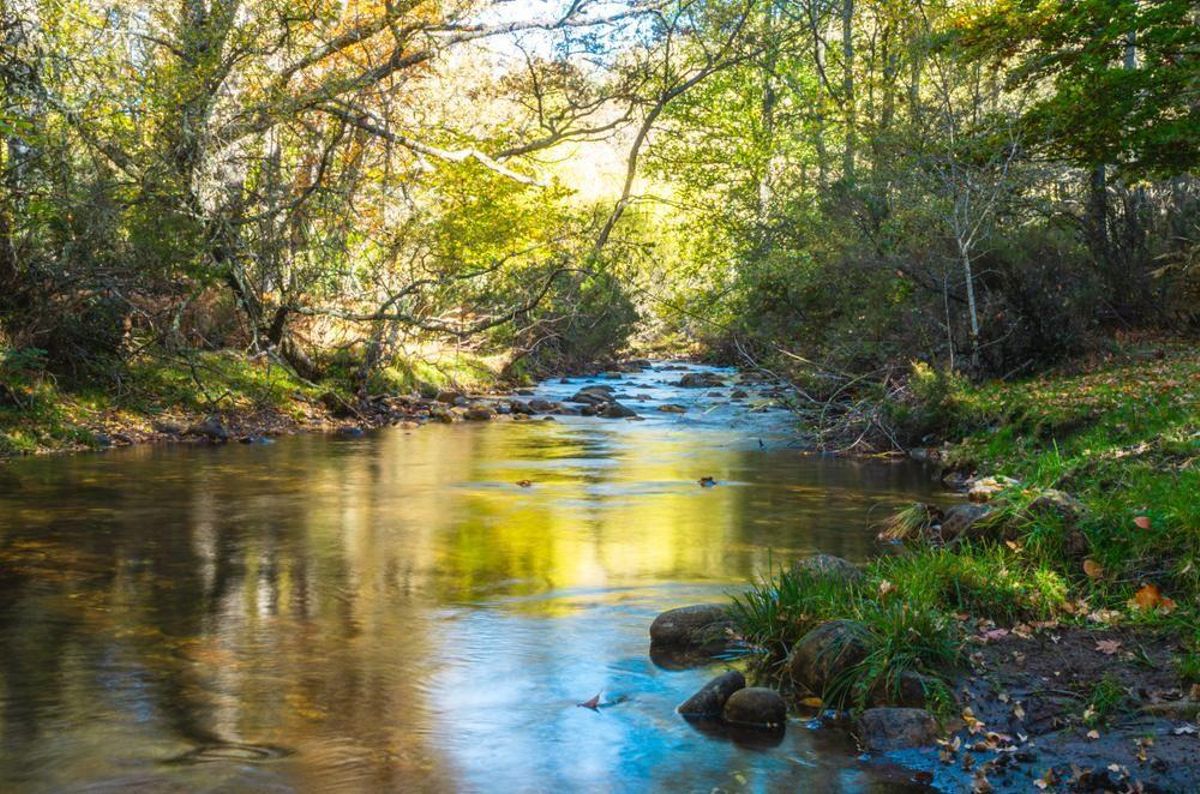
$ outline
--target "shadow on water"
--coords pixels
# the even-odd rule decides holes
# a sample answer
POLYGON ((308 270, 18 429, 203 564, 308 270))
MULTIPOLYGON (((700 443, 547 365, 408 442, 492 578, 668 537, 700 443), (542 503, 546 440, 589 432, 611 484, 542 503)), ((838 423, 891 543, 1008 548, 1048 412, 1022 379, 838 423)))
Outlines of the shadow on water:
MULTIPOLYGON (((617 387, 646 396, 632 403, 647 419, 638 423, 561 416, 558 421, 397 429, 355 438, 294 437, 265 446, 138 448, 93 455, 23 461, 0 471, 0 789, 41 791, 95 789, 591 791, 790 789, 812 791, 905 790, 905 783, 862 766, 844 736, 794 725, 771 741, 690 726, 673 708, 725 663, 696 668, 649 658, 646 628, 658 611, 685 603, 716 599, 797 556, 819 550, 861 560, 875 552, 868 520, 873 511, 931 492, 928 475, 914 466, 819 458, 790 449, 789 416, 780 410, 755 413, 709 390, 683 390, 662 383, 679 373, 646 372, 617 387), (656 412, 663 401, 687 405, 686 415, 656 412), (599 692, 606 707, 593 711, 575 706, 599 692)), ((542 395, 561 399, 576 383, 544 386, 542 395)))

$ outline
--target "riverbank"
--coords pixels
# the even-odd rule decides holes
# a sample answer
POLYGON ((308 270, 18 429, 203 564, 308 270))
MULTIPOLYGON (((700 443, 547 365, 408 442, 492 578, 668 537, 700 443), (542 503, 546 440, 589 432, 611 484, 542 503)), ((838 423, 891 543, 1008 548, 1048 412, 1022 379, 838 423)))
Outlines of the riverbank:
POLYGON ((1191 790, 1200 785, 1200 765, 1194 764, 1200 706, 1200 501, 1200 357, 1188 343, 1134 344, 1029 380, 975 385, 917 367, 905 388, 870 410, 898 434, 902 428, 924 440, 908 453, 940 469, 943 481, 964 493, 958 505, 911 505, 880 525, 880 555, 859 577, 832 577, 791 569, 759 584, 733 604, 736 631, 760 652, 761 674, 791 693, 795 706, 810 702, 862 710, 877 706, 922 706, 939 717, 939 730, 879 750, 905 749, 908 764, 945 786, 993 790, 1191 790), (845 662, 831 669, 797 662, 824 649, 845 662))
POLYGON ((326 381, 309 383, 267 357, 248 357, 236 350, 147 356, 136 359, 108 382, 71 387, 45 370, 36 356, 10 357, 0 367, 0 459, 24 455, 72 452, 148 443, 177 442, 250 441, 302 432, 351 432, 428 418, 430 401, 445 393, 493 393, 510 388, 501 378, 499 362, 464 354, 443 354, 428 360, 386 368, 371 378, 363 394, 356 394, 351 372, 332 367, 326 381))

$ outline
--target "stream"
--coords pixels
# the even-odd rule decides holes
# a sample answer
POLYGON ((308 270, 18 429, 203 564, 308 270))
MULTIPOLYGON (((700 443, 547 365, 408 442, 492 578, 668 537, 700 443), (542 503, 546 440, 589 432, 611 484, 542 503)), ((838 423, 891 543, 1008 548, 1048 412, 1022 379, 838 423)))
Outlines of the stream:
POLYGON ((0 790, 7 792, 578 791, 904 791, 904 778, 859 757, 849 737, 793 719, 781 741, 748 742, 698 730, 673 710, 723 666, 666 670, 649 659, 647 627, 666 608, 721 598, 794 558, 821 550, 859 562, 879 552, 869 523, 900 502, 930 495, 936 485, 917 464, 818 457, 795 448, 793 418, 759 396, 730 400, 735 372, 715 369, 732 384, 715 390, 671 386, 684 372, 660 366, 616 380, 578 378, 539 385, 535 396, 559 401, 589 383, 611 383, 645 421, 568 416, 386 429, 357 438, 299 434, 268 445, 162 445, 17 461, 0 468, 0 790), (598 694, 605 706, 595 711, 575 705, 598 694), (659 412, 664 402, 685 406, 686 414, 659 412))

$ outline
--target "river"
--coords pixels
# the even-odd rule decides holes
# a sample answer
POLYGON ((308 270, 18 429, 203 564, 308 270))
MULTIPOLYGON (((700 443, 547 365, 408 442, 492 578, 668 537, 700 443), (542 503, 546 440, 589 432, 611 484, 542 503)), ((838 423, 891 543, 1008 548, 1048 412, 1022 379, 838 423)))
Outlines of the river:
MULTIPOLYGON (((935 486, 917 465, 812 456, 792 446, 792 417, 757 398, 731 402, 729 389, 682 389, 668 384, 682 373, 658 368, 612 382, 646 421, 573 417, 387 429, 356 438, 300 434, 269 445, 145 446, 94 454, 21 460, 0 468, 0 791, 467 791, 896 791, 904 787, 862 760, 846 737, 793 720, 781 742, 746 743, 696 729, 672 710, 721 667, 663 670, 648 657, 647 626, 665 608, 723 597, 786 561, 818 550, 860 561, 878 552, 869 523, 891 505, 927 495, 935 486), (598 694, 606 707, 593 711, 575 705, 598 694), (656 411, 664 402, 685 405, 684 415, 656 411)), ((561 399, 591 380, 541 384, 537 396, 561 399)))

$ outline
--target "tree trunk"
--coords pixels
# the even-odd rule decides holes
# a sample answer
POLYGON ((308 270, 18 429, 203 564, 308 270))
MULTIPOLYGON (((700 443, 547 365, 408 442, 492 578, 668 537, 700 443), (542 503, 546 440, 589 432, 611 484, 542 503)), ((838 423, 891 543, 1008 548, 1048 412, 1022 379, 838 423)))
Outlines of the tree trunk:
POLYGON ((856 109, 854 71, 854 50, 853 37, 854 0, 843 0, 842 15, 843 82, 842 89, 846 129, 845 134, 845 146, 843 154, 843 177, 845 181, 852 182, 854 178, 856 139, 856 109))

